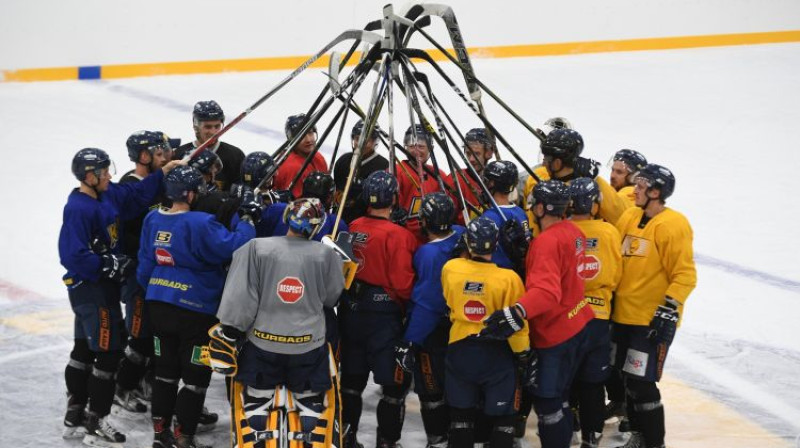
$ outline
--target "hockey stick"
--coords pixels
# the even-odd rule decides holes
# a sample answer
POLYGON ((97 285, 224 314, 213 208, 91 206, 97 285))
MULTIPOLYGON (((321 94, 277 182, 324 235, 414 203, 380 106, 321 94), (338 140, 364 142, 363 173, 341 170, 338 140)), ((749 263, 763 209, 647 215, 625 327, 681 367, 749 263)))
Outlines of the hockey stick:
POLYGON ((500 141, 531 176, 539 182, 541 181, 531 168, 504 137, 478 109, 458 88, 449 76, 444 71, 438 63, 425 51, 416 49, 403 49, 402 52, 410 58, 415 58, 422 59, 429 63, 435 70, 470 108, 482 122, 487 129, 500 141))
POLYGON ((348 30, 342 33, 305 61, 296 69, 269 91, 254 103, 202 144, 197 147, 186 159, 197 156, 201 152, 209 146, 248 115, 271 97, 331 49, 341 42, 347 40, 354 39, 360 41, 366 41, 376 45, 381 39, 380 35, 368 31, 360 30, 348 30))
MULTIPOLYGON (((431 100, 426 96, 413 76, 406 77, 410 80, 413 88, 419 91, 420 95, 426 103, 426 104, 433 114, 438 124, 441 124, 442 130, 452 138, 448 130, 444 127, 440 117, 439 117, 435 107, 431 100)), ((492 196, 489 190, 479 177, 464 155, 459 152, 464 160, 467 168, 472 170, 472 174, 476 177, 482 189, 487 196, 492 205, 498 212, 504 222, 508 220, 492 196)), ((429 130, 433 131, 432 126, 423 115, 418 101, 411 100, 414 105, 415 109, 420 116, 421 120, 424 120, 424 124, 429 130)), ((433 132, 434 137, 441 146, 446 150, 447 146, 446 141, 433 132)), ((407 62, 403 66, 405 70, 409 71, 407 62)))

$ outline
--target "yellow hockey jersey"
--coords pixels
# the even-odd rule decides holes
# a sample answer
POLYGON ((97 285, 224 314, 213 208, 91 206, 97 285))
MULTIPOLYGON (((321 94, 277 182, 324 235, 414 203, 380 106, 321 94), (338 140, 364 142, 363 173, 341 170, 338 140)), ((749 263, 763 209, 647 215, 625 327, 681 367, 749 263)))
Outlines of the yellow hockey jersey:
POLYGON ((622 199, 628 208, 635 206, 635 201, 634 186, 626 186, 617 191, 617 195, 622 199))
POLYGON ((585 296, 592 307, 596 318, 607 320, 610 319, 612 295, 620 280, 622 273, 621 238, 617 229, 609 223, 601 220, 591 219, 593 220, 575 220, 571 221, 584 233, 586 240, 584 260, 580 268, 580 275, 585 281, 585 296))
MULTIPOLYGON (((512 270, 497 267, 494 263, 477 261, 456 257, 445 264, 442 271, 442 284, 444 297, 450 310, 450 319, 452 323, 449 340, 450 344, 479 333, 484 327, 483 320, 497 310, 514 305, 525 292, 524 286, 518 275, 512 270)), ((527 321, 524 328, 511 336, 508 340, 512 351, 516 353, 529 349, 530 345, 527 321)))
POLYGON ((683 317, 683 305, 696 284, 696 271, 693 256, 693 231, 686 217, 668 207, 652 218, 642 229, 638 227, 644 212, 641 208, 635 207, 625 211, 616 226, 622 237, 622 276, 616 292, 612 318, 614 322, 631 325, 649 325, 655 311, 659 305, 663 305, 666 295, 679 302, 679 314, 683 317))

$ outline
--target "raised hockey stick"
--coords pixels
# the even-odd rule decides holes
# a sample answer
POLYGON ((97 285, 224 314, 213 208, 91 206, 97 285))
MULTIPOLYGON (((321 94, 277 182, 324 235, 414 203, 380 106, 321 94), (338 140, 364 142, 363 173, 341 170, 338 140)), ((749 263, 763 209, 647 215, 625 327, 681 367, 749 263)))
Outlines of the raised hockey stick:
MULTIPOLYGON (((504 222, 507 221, 507 218, 492 196, 491 193, 470 164, 462 152, 458 152, 462 157, 467 169, 471 169, 472 173, 478 181, 480 186, 488 198, 493 208, 497 210, 504 222)), ((406 79, 410 79, 413 88, 417 90, 434 116, 438 124, 442 124, 442 130, 449 135, 449 131, 444 127, 433 103, 425 94, 422 90, 414 77, 411 76, 406 79)), ((412 101, 417 112, 420 116, 421 120, 424 120, 424 125, 432 131, 433 129, 431 125, 423 115, 418 101, 412 101)), ((437 141, 444 149, 448 148, 446 141, 433 132, 433 133, 434 137, 437 141)), ((409 70, 405 64, 404 69, 409 70)), ((450 137, 452 141, 452 135, 450 137)))
POLYGON ((197 147, 186 159, 193 157, 197 155, 209 146, 248 115, 271 97, 331 49, 341 42, 347 40, 367 41, 375 45, 379 43, 382 37, 375 33, 362 30, 347 30, 332 40, 319 51, 313 55, 249 107, 242 112, 205 142, 197 147))

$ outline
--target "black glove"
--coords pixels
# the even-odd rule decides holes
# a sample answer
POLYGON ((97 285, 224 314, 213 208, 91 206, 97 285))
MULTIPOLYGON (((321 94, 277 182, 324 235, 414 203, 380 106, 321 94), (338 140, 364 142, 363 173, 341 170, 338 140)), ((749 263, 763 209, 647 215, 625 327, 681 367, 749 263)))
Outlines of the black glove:
POLYGON ((271 190, 275 200, 274 202, 288 203, 295 199, 292 194, 290 190, 271 190))
POLYGON ((526 351, 514 354, 516 368, 520 385, 523 390, 530 390, 535 387, 538 373, 538 358, 536 353, 533 350, 529 349, 526 351))
POLYGON ((107 278, 120 283, 124 281, 136 268, 135 260, 125 255, 105 254, 101 256, 102 260, 102 266, 101 270, 103 275, 107 278))
POLYGON ((250 219, 255 225, 260 221, 262 212, 262 206, 261 201, 258 200, 252 191, 246 190, 243 194, 242 201, 237 212, 242 219, 250 219))
POLYGON ((505 340, 518 331, 524 328, 525 320, 525 312, 521 305, 517 304, 513 306, 504 308, 493 313, 484 321, 485 328, 481 330, 479 336, 491 339, 505 340))
POLYGON ((394 346, 395 359, 398 366, 405 372, 412 372, 415 362, 415 348, 412 342, 404 341, 400 341, 394 346))
POLYGON ((398 207, 392 210, 390 217, 390 221, 396 224, 404 227, 408 219, 408 212, 403 209, 398 207))
POLYGON ((98 237, 96 236, 90 240, 89 244, 89 248, 92 253, 98 255, 102 255, 109 254, 110 250, 107 244, 98 237))
POLYGON ((600 163, 592 159, 578 157, 575 162, 573 167, 575 175, 578 177, 587 177, 593 179, 598 175, 599 171, 600 163))
POLYGON ((244 184, 240 183, 239 183, 231 185, 230 194, 232 197, 241 199, 246 191, 250 190, 250 188, 244 184))
POLYGON ((499 242, 504 251, 515 265, 522 263, 527 253, 529 242, 529 233, 520 222, 510 217, 502 226, 499 233, 499 242))
POLYGON ((673 341, 676 331, 679 319, 678 302, 670 297, 666 297, 665 303, 657 308, 651 321, 649 326, 648 339, 658 343, 665 343, 669 345, 673 341))

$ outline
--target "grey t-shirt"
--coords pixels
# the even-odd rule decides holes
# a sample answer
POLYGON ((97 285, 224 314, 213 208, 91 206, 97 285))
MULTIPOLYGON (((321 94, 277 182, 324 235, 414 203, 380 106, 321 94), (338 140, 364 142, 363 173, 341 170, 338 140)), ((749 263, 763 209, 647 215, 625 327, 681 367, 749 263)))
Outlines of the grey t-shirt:
POLYGON ((234 327, 246 333, 248 339, 260 349, 270 352, 284 354, 302 354, 319 347, 325 343, 325 322, 323 307, 334 307, 344 287, 341 258, 330 248, 319 242, 285 236, 253 239, 234 253, 217 316, 222 324, 234 327))

